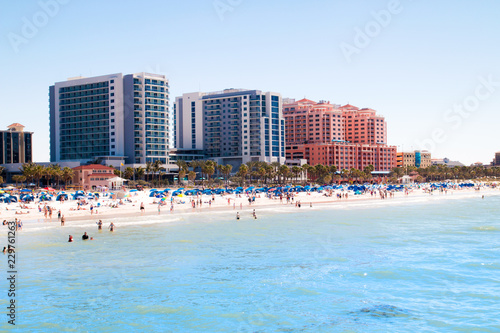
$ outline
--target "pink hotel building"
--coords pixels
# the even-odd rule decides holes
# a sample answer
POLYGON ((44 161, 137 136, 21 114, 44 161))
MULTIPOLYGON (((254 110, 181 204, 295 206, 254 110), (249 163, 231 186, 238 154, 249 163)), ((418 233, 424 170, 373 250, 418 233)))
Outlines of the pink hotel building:
POLYGON ((286 159, 306 159, 310 165, 320 164, 327 165, 335 165, 339 169, 346 169, 355 168, 361 170, 372 163, 376 171, 389 171, 396 166, 396 146, 387 146, 387 129, 385 118, 376 114, 376 110, 368 109, 360 109, 349 104, 339 107, 324 101, 317 103, 306 98, 292 103, 283 105, 283 113, 285 121, 286 159))

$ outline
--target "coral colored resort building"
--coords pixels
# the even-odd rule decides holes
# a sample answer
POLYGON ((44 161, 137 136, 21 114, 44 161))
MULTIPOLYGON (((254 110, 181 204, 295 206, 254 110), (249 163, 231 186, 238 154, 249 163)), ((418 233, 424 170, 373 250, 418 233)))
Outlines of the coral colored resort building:
POLYGON ((376 110, 368 109, 360 109, 352 105, 338 106, 325 101, 316 102, 305 99, 283 105, 283 114, 285 118, 286 159, 306 159, 310 165, 320 164, 327 165, 335 165, 339 169, 347 169, 354 168, 362 170, 369 165, 373 165, 376 171, 389 171, 396 166, 396 146, 387 146, 387 127, 384 117, 376 114, 376 110))

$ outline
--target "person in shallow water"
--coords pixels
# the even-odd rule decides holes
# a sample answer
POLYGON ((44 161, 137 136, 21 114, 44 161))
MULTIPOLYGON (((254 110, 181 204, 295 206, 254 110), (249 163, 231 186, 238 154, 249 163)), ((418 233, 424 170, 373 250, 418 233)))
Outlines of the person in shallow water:
POLYGON ((239 212, 237 212, 236 217, 237 220, 241 219, 240 218, 239 212))
POLYGON ((109 228, 112 233, 114 230, 115 225, 111 222, 109 228))
POLYGON ((88 240, 89 238, 88 234, 87 233, 86 231, 83 236, 82 234, 82 240, 88 240))
POLYGON ((69 236, 68 242, 73 242, 73 237, 74 236, 70 235, 69 236))
POLYGON ((98 230, 102 230, 102 223, 103 225, 102 220, 100 220, 97 222, 96 223, 98 227, 98 230))

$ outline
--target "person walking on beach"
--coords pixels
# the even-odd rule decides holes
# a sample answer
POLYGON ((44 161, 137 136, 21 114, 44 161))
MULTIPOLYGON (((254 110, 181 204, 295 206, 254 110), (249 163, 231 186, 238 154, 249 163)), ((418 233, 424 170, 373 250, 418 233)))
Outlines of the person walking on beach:
POLYGON ((142 201, 140 206, 141 216, 143 214, 145 210, 144 204, 142 201))
POLYGON ((64 215, 62 215, 61 220, 61 226, 64 226, 65 224, 65 219, 64 215))
POLYGON ((113 232, 114 230, 115 225, 111 222, 109 228, 110 232, 113 232))
POLYGON ((158 207, 158 215, 160 215, 161 202, 160 204, 159 202, 158 207))

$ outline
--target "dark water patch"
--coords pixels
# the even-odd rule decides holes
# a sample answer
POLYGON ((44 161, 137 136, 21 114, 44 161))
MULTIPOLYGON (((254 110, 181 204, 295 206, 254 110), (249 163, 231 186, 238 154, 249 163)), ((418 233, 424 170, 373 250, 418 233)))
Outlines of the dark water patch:
POLYGON ((388 318, 405 317, 409 317, 410 315, 409 311, 395 306, 384 304, 374 305, 369 307, 363 308, 358 311, 350 312, 351 314, 360 315, 364 315, 379 318, 388 318))

